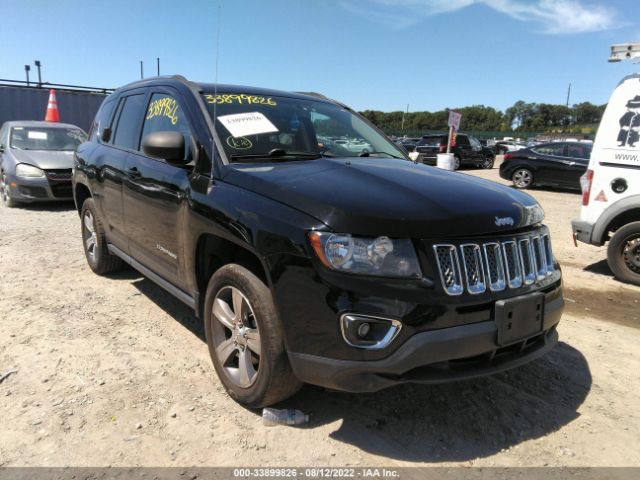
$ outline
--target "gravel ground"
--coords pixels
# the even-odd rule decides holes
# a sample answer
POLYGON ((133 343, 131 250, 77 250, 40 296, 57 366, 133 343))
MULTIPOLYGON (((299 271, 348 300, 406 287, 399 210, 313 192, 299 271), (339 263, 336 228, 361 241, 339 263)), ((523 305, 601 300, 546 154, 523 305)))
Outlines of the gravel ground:
MULTIPOLYGON (((241 408, 227 397, 211 366, 201 324, 184 305, 132 270, 107 278, 95 276, 87 266, 81 249, 79 219, 72 205, 49 205, 16 209, 0 208, 0 374, 17 370, 0 384, 0 466, 308 466, 312 465, 359 466, 461 465, 468 466, 640 466, 640 422, 637 397, 640 386, 639 288, 617 283, 605 265, 605 248, 572 245, 570 221, 579 212, 580 196, 572 192, 536 190, 531 192, 545 208, 557 255, 564 269, 567 306, 559 331, 562 343, 545 357, 513 371, 488 378, 438 386, 407 385, 367 395, 342 394, 308 386, 281 406, 299 408, 312 417, 306 428, 263 427, 259 413, 241 408)), ((464 172, 498 181, 497 170, 464 172)))

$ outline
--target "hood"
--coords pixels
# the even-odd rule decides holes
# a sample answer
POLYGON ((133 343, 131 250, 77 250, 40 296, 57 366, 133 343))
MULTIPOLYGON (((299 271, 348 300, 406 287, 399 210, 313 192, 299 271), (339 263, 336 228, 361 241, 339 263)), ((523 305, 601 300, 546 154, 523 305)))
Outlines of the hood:
POLYGON ((11 154, 17 163, 25 163, 33 165, 43 169, 70 169, 73 167, 74 151, 55 151, 33 150, 28 150, 10 149, 11 154))
POLYGON ((523 227, 540 220, 532 214, 537 202, 527 194, 499 184, 460 173, 451 172, 403 160, 371 158, 323 159, 272 164, 231 165, 224 177, 225 181, 290 206, 308 214, 323 222, 336 232, 360 235, 418 238, 465 236, 507 231, 523 227))

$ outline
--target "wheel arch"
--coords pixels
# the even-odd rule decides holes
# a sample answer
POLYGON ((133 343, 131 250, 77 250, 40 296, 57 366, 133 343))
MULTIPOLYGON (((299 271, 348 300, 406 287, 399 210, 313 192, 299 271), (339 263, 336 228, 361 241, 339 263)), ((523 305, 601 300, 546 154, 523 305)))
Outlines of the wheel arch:
POLYGON ((608 208, 597 222, 594 229, 593 239, 602 245, 608 241, 610 237, 609 233, 614 232, 623 226, 631 222, 640 221, 640 195, 633 195, 615 203, 608 208))
POLYGON ((85 184, 81 183, 76 183, 74 190, 74 199, 77 211, 80 216, 83 203, 88 198, 93 198, 90 190, 85 184))
POLYGON ((198 313, 202 315, 202 308, 204 304, 204 295, 210 278, 218 269, 228 264, 233 263, 240 265, 253 273, 271 289, 271 279, 265 261, 254 251, 248 247, 211 233, 202 233, 196 241, 195 254, 195 279, 199 297, 198 313))

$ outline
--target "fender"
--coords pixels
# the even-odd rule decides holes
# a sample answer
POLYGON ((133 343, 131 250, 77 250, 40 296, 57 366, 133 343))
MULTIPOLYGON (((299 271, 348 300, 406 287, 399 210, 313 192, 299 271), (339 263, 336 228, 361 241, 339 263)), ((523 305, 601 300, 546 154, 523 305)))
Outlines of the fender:
POLYGON ((602 246, 606 240, 607 230, 612 221, 617 217, 627 211, 640 208, 640 195, 631 195, 612 204, 605 210, 595 223, 592 235, 592 242, 598 246, 602 246))

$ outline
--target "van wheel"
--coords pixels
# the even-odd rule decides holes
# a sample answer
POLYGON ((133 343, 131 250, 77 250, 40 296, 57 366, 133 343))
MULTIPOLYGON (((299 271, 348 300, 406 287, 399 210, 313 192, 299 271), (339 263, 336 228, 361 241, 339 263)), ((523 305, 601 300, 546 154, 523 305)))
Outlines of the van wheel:
POLYGON ((533 175, 531 171, 527 169, 523 168, 518 168, 520 169, 516 169, 512 175, 512 181, 515 187, 520 189, 524 189, 528 188, 533 185, 533 175))
POLYGON ((616 278, 622 281, 636 285, 640 285, 640 222, 633 222, 617 230, 609 242, 607 260, 610 267, 616 278))
POLYGON ((204 309, 205 333, 210 354, 217 374, 229 395, 239 403, 251 408, 258 408, 271 405, 291 396, 303 385, 294 375, 289 363, 284 343, 284 335, 271 294, 267 286, 249 270, 237 264, 229 264, 219 269, 210 280, 206 292, 204 309))
POLYGON ((93 199, 89 198, 84 201, 81 210, 81 228, 83 244, 83 249, 88 263, 90 267, 96 274, 103 275, 117 271, 122 267, 123 263, 121 259, 109 253, 105 237, 104 229, 98 217, 93 199))

